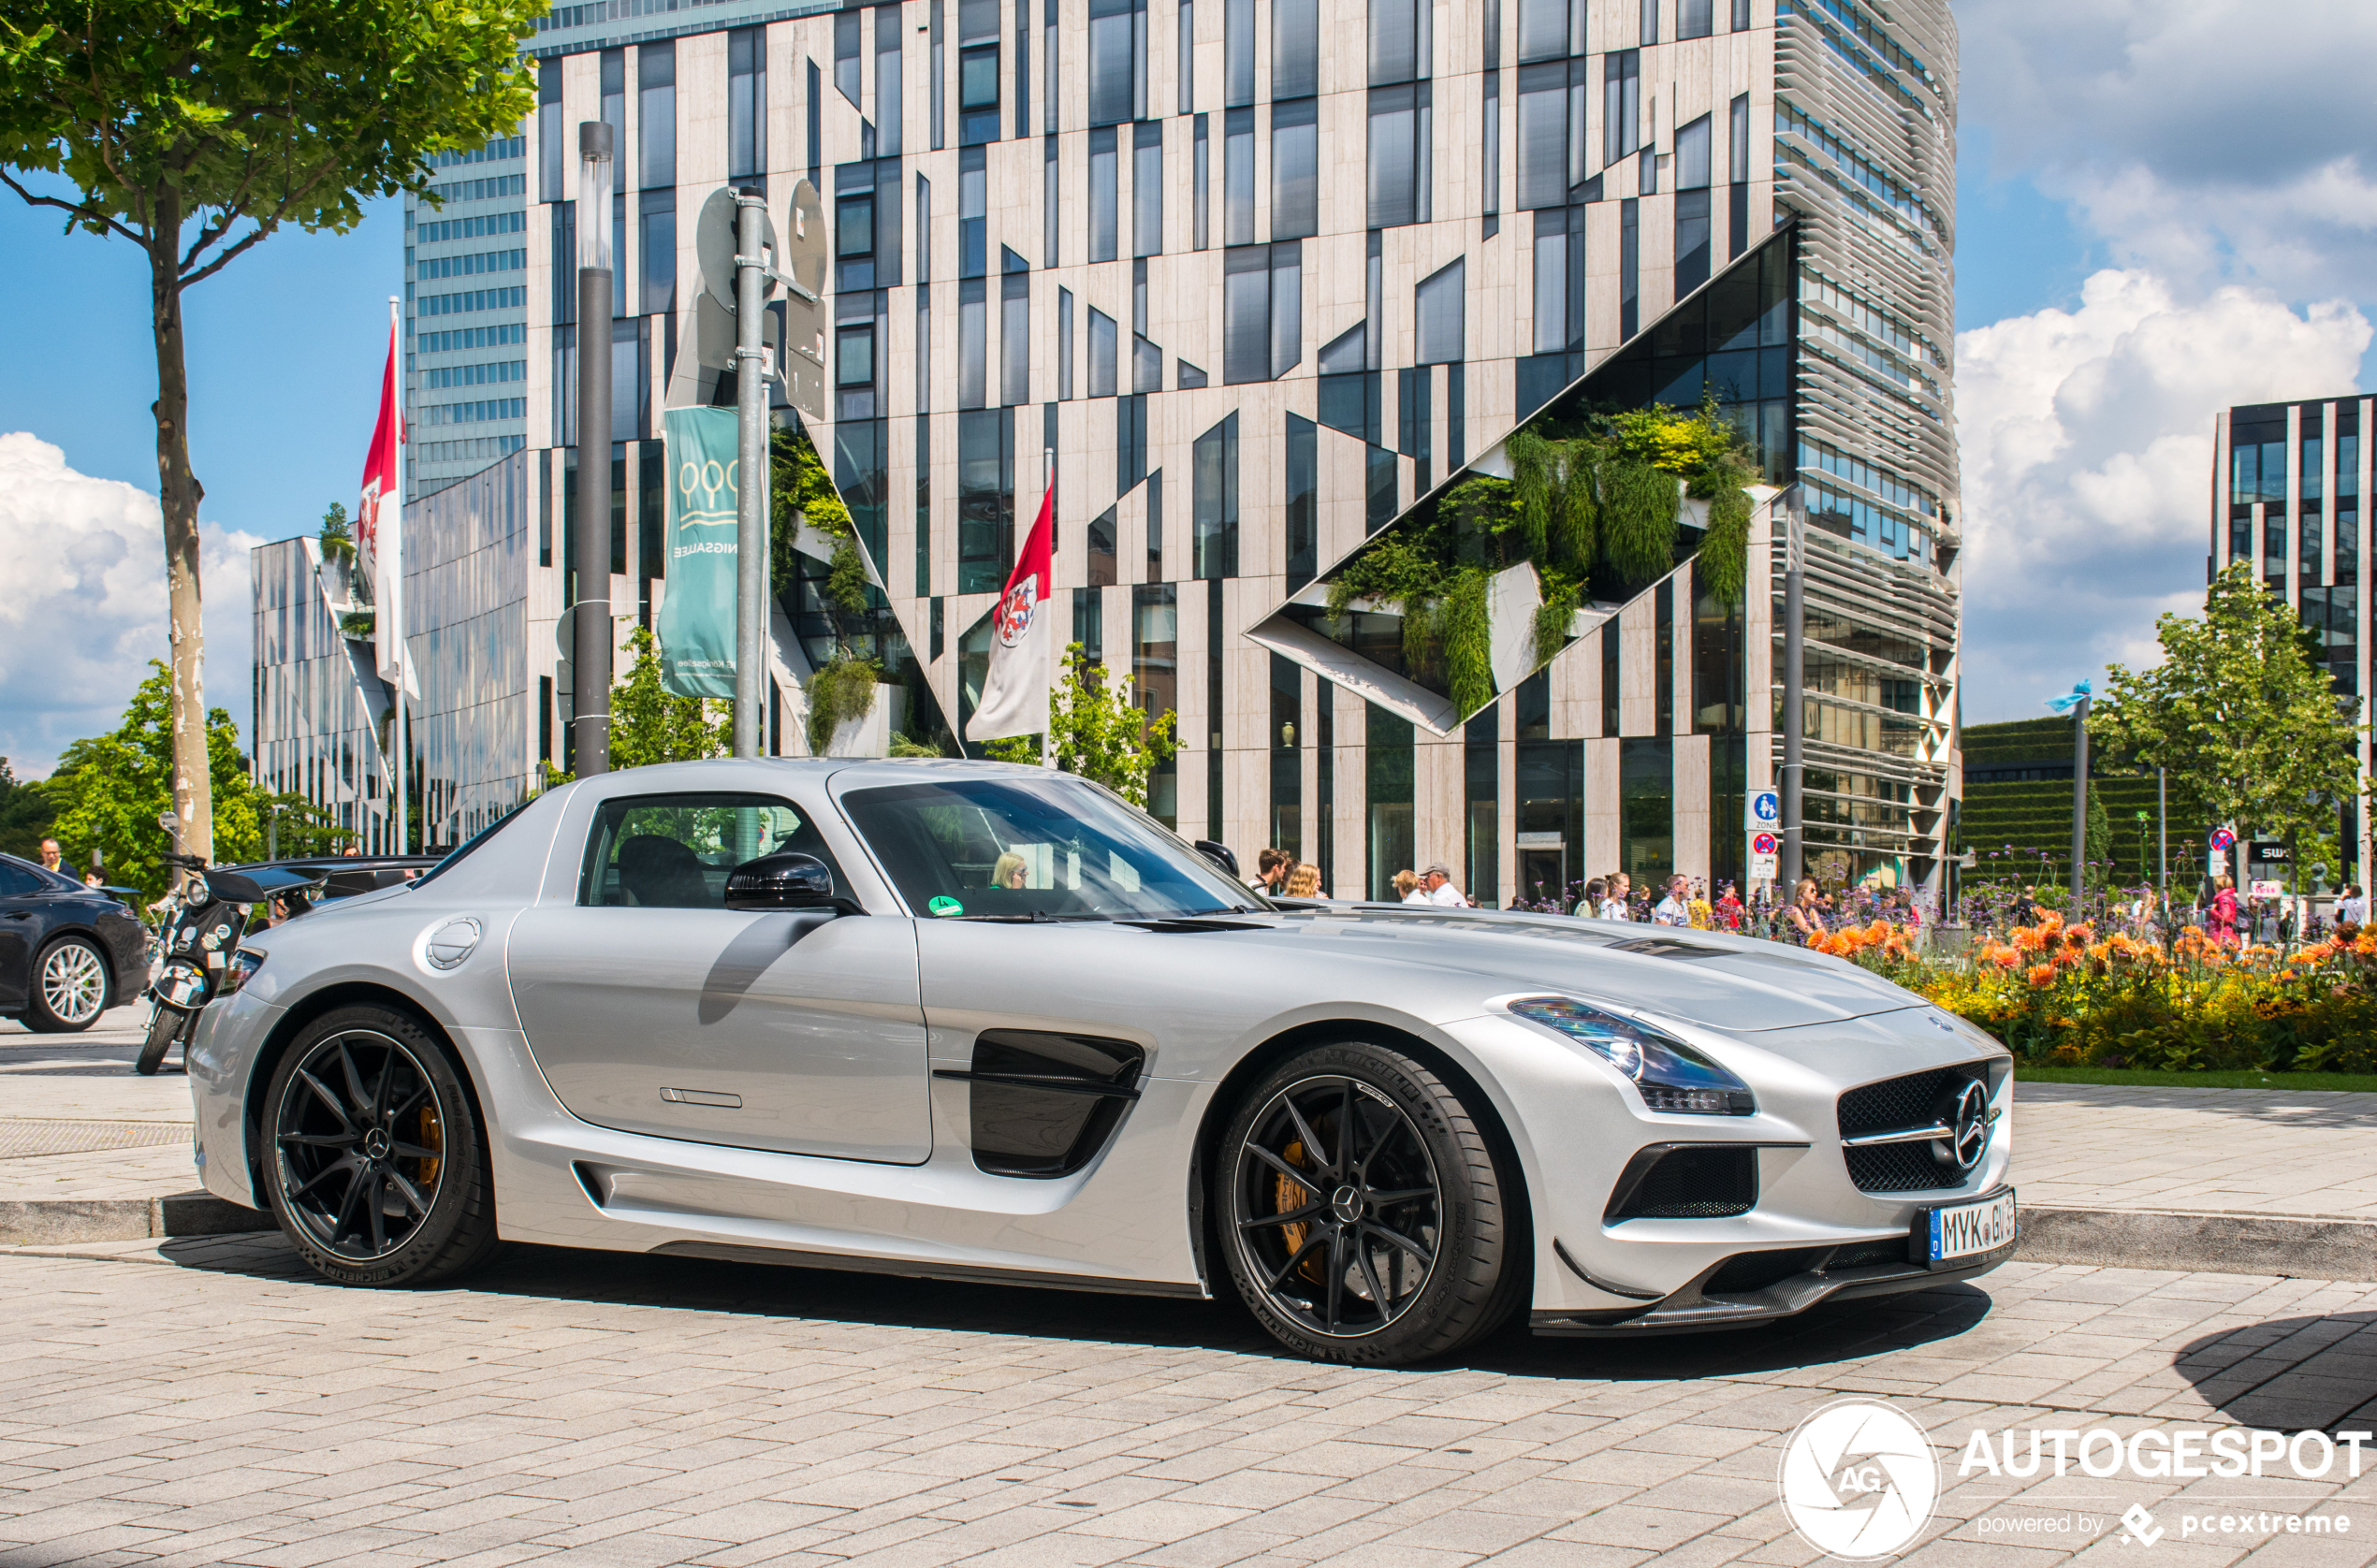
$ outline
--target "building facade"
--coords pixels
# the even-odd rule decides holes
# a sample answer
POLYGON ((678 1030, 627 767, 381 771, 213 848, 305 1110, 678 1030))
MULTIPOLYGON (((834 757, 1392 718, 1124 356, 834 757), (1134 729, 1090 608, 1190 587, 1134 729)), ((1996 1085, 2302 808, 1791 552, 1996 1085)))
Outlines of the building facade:
MULTIPOLYGON (((1956 797, 1957 475, 1951 409, 1956 34, 1943 0, 1876 9, 1844 0, 930 0, 827 9, 639 4, 561 7, 534 40, 540 103, 518 151, 453 173, 519 183, 517 230, 414 232, 414 407, 463 396, 422 374, 503 364, 478 390, 521 399, 522 550, 520 712, 450 786, 464 792, 566 762, 552 624, 573 587, 576 124, 605 118, 617 128, 610 591, 624 632, 664 595, 662 409, 722 399, 692 232, 702 201, 728 183, 766 195, 781 230, 798 181, 821 192, 831 227, 825 416, 807 424, 850 508, 880 586, 859 640, 899 684, 898 726, 919 739, 962 732, 987 655, 987 613, 1052 473, 1057 485, 1057 576, 1077 642, 1179 719, 1184 750, 1157 781, 1155 806, 1186 835, 1291 849, 1339 896, 1375 894, 1391 870, 1442 860, 1495 904, 1610 869, 1738 875, 1744 852, 1738 799, 1774 777, 1783 514, 1806 519, 1809 855, 1827 873, 1937 884, 1956 797), (1624 602, 1595 603, 1566 651, 1473 717, 1396 700, 1357 665, 1270 632, 1373 535, 1482 464, 1519 420, 1557 398, 1696 405, 1708 394, 1744 429, 1779 500, 1759 515, 1745 607, 1715 604, 1689 565, 1624 602), (460 247, 521 255, 490 287, 521 287, 519 346, 446 344, 421 267, 460 247)), ((803 750, 800 682, 853 632, 821 612, 822 566, 797 551, 779 604, 769 747, 803 750)), ((416 494, 448 479, 423 454, 448 428, 416 418, 416 494)))
MULTIPOLYGON (((2334 688, 2362 727, 2370 723, 2369 599, 2370 541, 2361 519, 2362 498, 2371 493, 2370 452, 2363 438, 2377 400, 2350 393, 2340 398, 2234 407, 2215 415, 2215 454, 2207 559, 2207 575, 2238 561, 2254 562, 2267 589, 2298 611, 2305 627, 2319 636, 2334 688)), ((2344 803, 2341 840, 2364 881, 2370 864, 2371 835, 2367 814, 2344 803)), ((2365 792, 2374 762, 2364 733, 2361 764, 2365 792)))

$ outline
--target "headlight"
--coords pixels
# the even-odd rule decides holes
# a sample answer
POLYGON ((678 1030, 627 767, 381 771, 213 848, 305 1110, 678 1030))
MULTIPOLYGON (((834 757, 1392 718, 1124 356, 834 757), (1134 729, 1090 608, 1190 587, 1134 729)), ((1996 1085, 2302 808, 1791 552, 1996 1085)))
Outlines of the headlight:
POLYGON ((218 995, 227 995, 238 992, 263 965, 266 955, 259 951, 242 948, 232 954, 226 963, 220 983, 218 995))
POLYGON ((190 907, 198 908, 213 901, 211 890, 204 878, 194 873, 185 881, 185 896, 190 907))
POLYGON ((1651 1111, 1676 1113, 1748 1115, 1757 1113, 1754 1095, 1743 1081, 1693 1047, 1644 1023, 1560 995, 1520 998, 1508 1004, 1509 1012, 1538 1024, 1594 1052, 1634 1082, 1651 1111))

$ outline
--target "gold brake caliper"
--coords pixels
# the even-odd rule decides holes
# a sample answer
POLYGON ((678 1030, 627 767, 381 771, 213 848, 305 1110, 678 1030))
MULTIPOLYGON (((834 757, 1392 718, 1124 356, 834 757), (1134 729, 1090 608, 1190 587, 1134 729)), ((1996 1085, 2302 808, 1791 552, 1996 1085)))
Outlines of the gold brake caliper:
MULTIPOLYGON (((1317 1200, 1319 1197, 1317 1190, 1284 1175, 1276 1175, 1275 1180, 1275 1212, 1285 1212, 1317 1200)), ((1310 1229, 1308 1223, 1297 1222, 1281 1227, 1283 1240, 1291 1256, 1303 1245, 1310 1229)), ((1321 1282, 1320 1265, 1317 1256, 1306 1257, 1297 1268, 1297 1274, 1317 1287, 1321 1282)), ((1282 1149, 1282 1157, 1293 1165, 1302 1165, 1306 1151, 1299 1139, 1290 1142, 1282 1149)))
POLYGON ((425 1102, 418 1112, 420 1142, 423 1147, 432 1152, 430 1156, 421 1160, 417 1182, 426 1190, 435 1184, 442 1163, 442 1125, 438 1119, 433 1103, 425 1102))

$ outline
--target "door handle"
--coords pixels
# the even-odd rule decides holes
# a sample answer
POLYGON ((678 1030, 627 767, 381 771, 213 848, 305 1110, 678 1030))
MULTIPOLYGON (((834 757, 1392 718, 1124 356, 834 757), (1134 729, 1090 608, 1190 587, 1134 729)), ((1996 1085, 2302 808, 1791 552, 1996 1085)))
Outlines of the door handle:
POLYGON ((28 910, 18 909, 5 910, 5 918, 11 920, 28 920, 32 918, 32 912, 28 910))

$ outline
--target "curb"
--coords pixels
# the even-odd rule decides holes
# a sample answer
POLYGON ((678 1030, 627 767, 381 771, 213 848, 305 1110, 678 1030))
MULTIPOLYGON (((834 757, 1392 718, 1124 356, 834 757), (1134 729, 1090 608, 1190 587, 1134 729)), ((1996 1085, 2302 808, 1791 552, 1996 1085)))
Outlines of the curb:
POLYGON ((2020 1206, 2018 1260, 2173 1271, 2201 1271, 2363 1282, 2377 1281, 2377 1222, 2321 1217, 2224 1212, 2080 1209, 2020 1206))
POLYGON ((137 1198, 0 1200, 0 1245, 37 1245, 226 1234, 275 1229, 270 1214, 232 1203, 202 1190, 167 1196, 137 1198))

